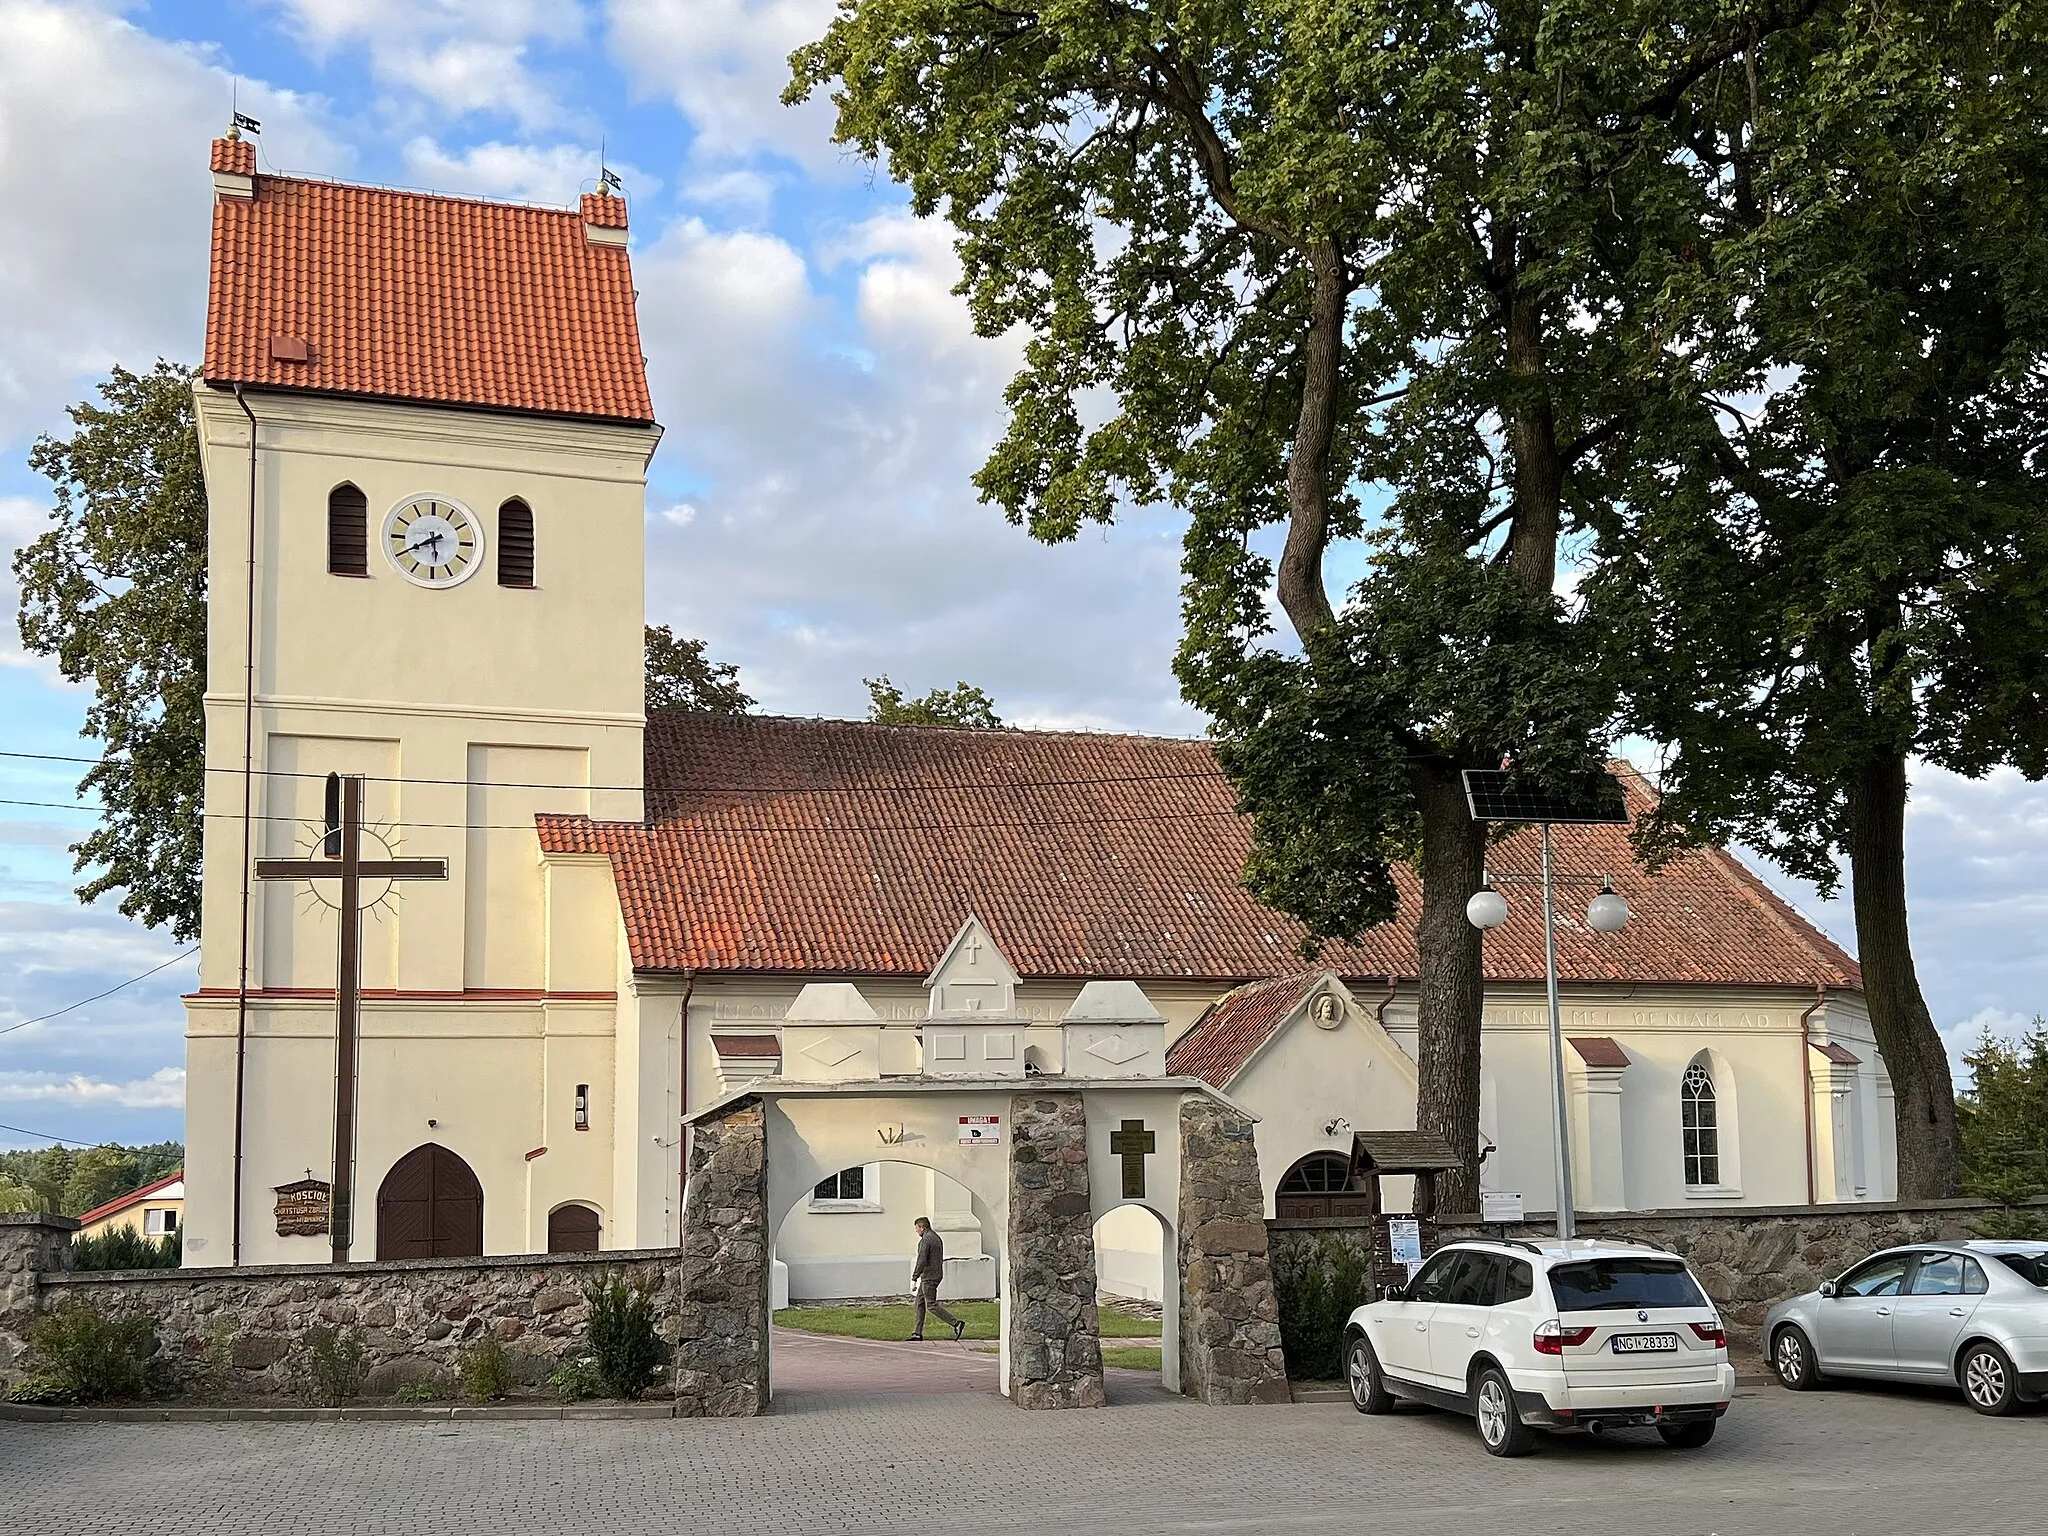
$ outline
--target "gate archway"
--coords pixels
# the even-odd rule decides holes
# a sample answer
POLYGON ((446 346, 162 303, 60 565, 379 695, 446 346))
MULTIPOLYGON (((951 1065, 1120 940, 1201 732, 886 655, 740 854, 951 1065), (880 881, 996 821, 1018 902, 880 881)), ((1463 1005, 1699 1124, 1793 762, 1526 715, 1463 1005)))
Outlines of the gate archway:
POLYGON ((472 1169, 459 1155, 435 1143, 424 1143, 398 1160, 384 1178, 377 1195, 377 1260, 441 1257, 471 1257, 483 1255, 483 1189, 472 1169))

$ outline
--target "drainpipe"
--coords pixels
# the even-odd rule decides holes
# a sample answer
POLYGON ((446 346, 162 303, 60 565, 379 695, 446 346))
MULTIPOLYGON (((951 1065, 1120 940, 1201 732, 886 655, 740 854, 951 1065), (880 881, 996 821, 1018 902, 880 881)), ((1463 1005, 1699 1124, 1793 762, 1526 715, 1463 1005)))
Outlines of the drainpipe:
POLYGON ((1802 1102, 1805 1133, 1806 1204, 1810 1207, 1817 1204, 1815 1142, 1815 1127, 1813 1112, 1811 1059, 1812 1043, 1810 1019, 1826 1003, 1825 990, 1821 983, 1815 983, 1815 1002, 1804 1010, 1800 1017, 1802 1081, 1804 1090, 1802 1102))
POLYGON ((232 388, 237 405, 248 420, 250 433, 248 468, 246 578, 244 741, 240 894, 240 931, 237 1000, 234 1117, 231 1264, 238 1266, 242 1263, 243 1210, 244 1104, 246 1077, 246 1038, 250 944, 253 790, 253 698, 255 683, 255 637, 258 434, 257 419, 246 401, 240 382, 232 388))
POLYGON ((687 1124, 689 1075, 688 1070, 688 1012, 693 994, 697 974, 694 968, 685 969, 685 987, 682 996, 679 1017, 679 1127, 677 1141, 679 1152, 679 1175, 677 1217, 677 1246, 683 1243, 683 1225, 688 1176, 690 1132, 687 1124))
POLYGON ((1387 993, 1375 1006, 1375 1022, 1384 1033, 1385 1028, 1384 1015, 1387 1008, 1395 999, 1398 987, 1395 976, 1389 973, 1385 979, 1388 987, 1387 993))

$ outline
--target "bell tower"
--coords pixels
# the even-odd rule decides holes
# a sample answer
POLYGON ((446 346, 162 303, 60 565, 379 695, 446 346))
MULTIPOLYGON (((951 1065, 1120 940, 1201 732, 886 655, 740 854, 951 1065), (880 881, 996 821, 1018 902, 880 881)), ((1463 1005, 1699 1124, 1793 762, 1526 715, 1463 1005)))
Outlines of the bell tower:
POLYGON ((259 174, 247 140, 214 141, 212 257, 204 367, 194 395, 209 502, 207 781, 200 989, 188 1001, 188 1264, 312 1261, 319 1253, 272 1222, 273 1189, 320 1166, 331 1128, 335 911, 327 882, 262 886, 248 878, 253 859, 313 857, 325 842, 329 775, 363 775, 369 852, 448 860, 447 883, 364 891, 357 1257, 371 1257, 375 1195, 387 1167, 430 1140, 458 1154, 482 1179, 484 1251, 530 1251, 535 1217, 520 1158, 542 1144, 560 1081, 605 1084, 587 1021, 572 1017, 617 984, 607 958, 563 955, 545 939, 551 872, 539 856, 533 816, 553 810, 635 821, 642 815, 643 504, 646 469, 659 437, 640 353, 624 200, 603 190, 559 211, 259 174))

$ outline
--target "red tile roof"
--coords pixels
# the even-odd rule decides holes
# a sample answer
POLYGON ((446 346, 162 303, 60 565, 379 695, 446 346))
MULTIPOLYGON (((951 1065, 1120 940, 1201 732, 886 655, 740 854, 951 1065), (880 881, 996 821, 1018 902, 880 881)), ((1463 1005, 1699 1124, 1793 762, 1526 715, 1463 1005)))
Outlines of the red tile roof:
POLYGON ((143 1202, 152 1195, 183 1180, 185 1172, 181 1169, 166 1177, 116 1198, 75 1218, 82 1227, 143 1202))
POLYGON ((1237 987, 1215 1001, 1167 1052, 1167 1069, 1170 1074, 1197 1077, 1220 1089, 1226 1087, 1302 1002, 1311 988, 1331 973, 1319 969, 1237 987))
POLYGON ((1860 1065, 1861 1058, 1846 1047, 1834 1042, 1815 1041, 1810 1043, 1830 1062, 1837 1065, 1860 1065))
MULTIPOLYGON (((626 248, 587 240, 584 213, 258 174, 253 197, 216 197, 203 374, 207 381, 636 422, 653 421, 626 248), (278 357, 277 337, 307 343, 306 361, 278 357)), ((253 175, 253 150, 245 140, 213 144, 213 167, 253 175)), ((625 227, 623 199, 586 197, 607 228, 625 227)))
POLYGON ((1621 1045, 1611 1037, 1567 1037, 1570 1044, 1586 1066, 1597 1068, 1625 1068, 1632 1064, 1631 1059, 1621 1045))
MULTIPOLYGON (((646 746, 647 826, 550 815, 537 818, 547 850, 610 855, 636 969, 922 977, 970 911, 979 914, 1017 971, 1026 978, 1192 980, 1228 985, 1299 970, 1300 925, 1259 905, 1238 883, 1249 836, 1205 742, 1129 736, 877 726, 859 722, 660 713, 650 718, 646 746)), ((1573 914, 1583 891, 1573 887, 1558 929, 1560 973, 1574 981, 1859 988, 1856 964, 1723 851, 1687 854, 1653 878, 1636 865, 1621 827, 1564 827, 1553 838, 1565 873, 1610 875, 1635 914, 1619 935, 1595 936, 1573 914)), ((1401 917, 1349 944, 1326 945, 1319 961, 1346 978, 1416 975, 1417 880, 1400 869, 1401 917)), ((1495 981, 1536 981, 1543 975, 1540 913, 1533 891, 1511 887, 1511 917, 1486 938, 1486 974, 1495 981)), ((1538 865, 1534 832, 1516 832, 1494 851, 1497 870, 1530 871, 1538 865)), ((1648 785, 1624 772, 1624 788, 1638 810, 1651 802, 1648 785)))

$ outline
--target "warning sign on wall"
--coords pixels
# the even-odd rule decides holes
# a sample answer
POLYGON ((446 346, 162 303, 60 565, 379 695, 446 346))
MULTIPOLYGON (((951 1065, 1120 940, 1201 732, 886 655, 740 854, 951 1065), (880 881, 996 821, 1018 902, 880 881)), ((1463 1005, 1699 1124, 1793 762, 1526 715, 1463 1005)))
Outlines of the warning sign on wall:
POLYGON ((959 1143, 964 1144, 1000 1144, 1002 1140, 1001 1116, 960 1116, 959 1121, 959 1143))

